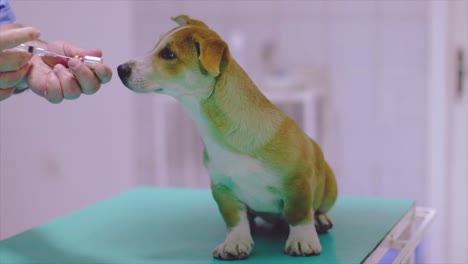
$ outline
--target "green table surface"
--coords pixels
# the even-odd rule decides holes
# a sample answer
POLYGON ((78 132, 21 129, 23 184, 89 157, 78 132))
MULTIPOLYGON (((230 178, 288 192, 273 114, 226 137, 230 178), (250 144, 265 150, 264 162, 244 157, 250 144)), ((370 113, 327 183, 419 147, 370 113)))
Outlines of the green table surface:
MULTIPOLYGON (((0 242, 0 264, 21 263, 107 263, 111 264, 168 263, 224 263, 211 257, 212 249, 225 238, 225 227, 209 190, 191 189, 169 189, 146 187, 139 187, 78 211, 59 218, 0 242)), ((268 232, 261 232, 253 236, 255 245, 249 258, 241 263, 360 263, 376 248, 385 236, 414 205, 414 201, 409 200, 361 197, 339 197, 330 214, 336 224, 329 233, 319 236, 323 249, 319 256, 303 257, 291 257, 282 253, 288 234, 275 234, 268 232)))

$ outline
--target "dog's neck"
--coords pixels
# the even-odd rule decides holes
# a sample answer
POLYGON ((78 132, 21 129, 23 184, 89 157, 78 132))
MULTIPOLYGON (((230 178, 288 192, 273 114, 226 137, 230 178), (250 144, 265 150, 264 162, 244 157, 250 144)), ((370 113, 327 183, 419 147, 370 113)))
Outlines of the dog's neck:
POLYGON ((191 101, 181 102, 184 107, 192 116, 201 136, 204 141, 211 140, 233 151, 241 153, 250 153, 259 147, 267 143, 274 135, 286 116, 262 94, 241 67, 232 58, 227 65, 225 70, 218 78, 214 85, 214 89, 211 95, 207 98, 198 102, 191 101))

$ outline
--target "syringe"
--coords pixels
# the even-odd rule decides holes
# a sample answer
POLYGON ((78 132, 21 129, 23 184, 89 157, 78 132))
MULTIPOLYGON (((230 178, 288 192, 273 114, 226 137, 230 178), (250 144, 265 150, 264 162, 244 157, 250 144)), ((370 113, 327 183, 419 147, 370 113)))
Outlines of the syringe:
MULTIPOLYGON (((70 57, 46 50, 46 49, 25 44, 21 44, 13 49, 25 51, 32 54, 42 57, 42 60, 47 64, 52 67, 57 64, 61 64, 67 67, 68 65, 68 60, 72 58, 70 57)), ((95 69, 98 64, 102 62, 102 60, 100 57, 90 56, 81 56, 75 55, 77 56, 72 57, 78 59, 80 60, 91 69, 95 69)))

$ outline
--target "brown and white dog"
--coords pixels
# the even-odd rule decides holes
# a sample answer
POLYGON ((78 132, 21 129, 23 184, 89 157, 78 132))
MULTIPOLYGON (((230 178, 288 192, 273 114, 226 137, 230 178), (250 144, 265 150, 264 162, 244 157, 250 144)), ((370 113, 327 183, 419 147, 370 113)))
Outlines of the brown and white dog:
POLYGON ((337 196, 337 188, 334 174, 325 160, 320 147, 301 130, 296 123, 267 99, 230 55, 228 47, 222 39, 203 22, 192 19, 185 15, 181 15, 172 19, 180 25, 166 33, 149 53, 118 66, 118 73, 123 83, 134 92, 167 94, 176 98, 192 118, 204 143, 204 164, 210 176, 212 193, 227 227, 228 232, 225 241, 214 249, 213 256, 220 259, 242 259, 247 258, 253 246, 249 223, 257 215, 275 216, 289 224, 289 235, 285 247, 285 253, 296 256, 318 255, 322 249, 317 233, 327 232, 332 226, 332 222, 326 214, 334 204, 337 196))

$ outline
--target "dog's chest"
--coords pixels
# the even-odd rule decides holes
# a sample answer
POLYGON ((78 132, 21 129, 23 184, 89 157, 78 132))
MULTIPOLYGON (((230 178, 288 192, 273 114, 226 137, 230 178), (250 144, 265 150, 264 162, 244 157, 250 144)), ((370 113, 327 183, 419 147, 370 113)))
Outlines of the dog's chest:
POLYGON ((179 100, 187 111, 190 113, 197 127, 201 137, 204 143, 208 158, 205 162, 206 167, 214 184, 223 184, 229 187, 233 191, 235 196, 253 210, 259 212, 272 213, 276 214, 281 213, 282 207, 282 201, 280 179, 273 171, 270 171, 258 161, 246 155, 237 154, 226 149, 217 142, 208 128, 210 125, 203 115, 197 102, 192 100, 179 100))
POLYGON ((273 172, 269 171, 258 161, 246 155, 242 155, 231 152, 216 143, 209 138, 204 138, 205 146, 209 156, 209 160, 205 164, 213 183, 221 183, 230 187, 238 199, 244 203, 253 210, 258 212, 281 213, 282 205, 282 201, 280 193, 280 189, 279 178, 273 172))

